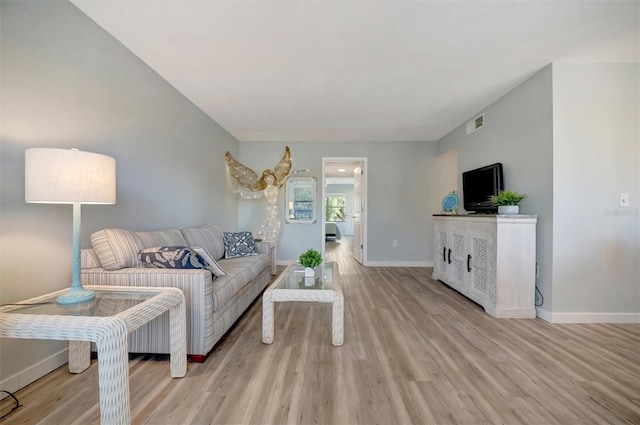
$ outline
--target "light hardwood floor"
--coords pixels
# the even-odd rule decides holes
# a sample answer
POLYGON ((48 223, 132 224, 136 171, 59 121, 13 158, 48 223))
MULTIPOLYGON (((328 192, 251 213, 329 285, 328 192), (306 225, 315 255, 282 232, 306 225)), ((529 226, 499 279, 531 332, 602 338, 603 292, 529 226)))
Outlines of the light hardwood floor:
MULTIPOLYGON (((171 380, 168 362, 163 356, 136 356, 130 360, 131 403, 133 424, 640 424, 640 325, 586 324, 551 324, 538 319, 495 319, 483 312, 481 308, 432 278, 430 268, 363 268, 341 252, 349 249, 348 240, 327 244, 327 258, 339 261, 345 298, 345 341, 342 347, 331 346, 330 304, 278 303, 275 307, 275 342, 271 345, 261 344, 261 302, 256 302, 216 348, 205 364, 190 363, 186 378, 171 380)), ((85 374, 69 375, 64 366, 17 393, 23 406, 1 424, 95 424, 99 422, 96 363, 85 374)))

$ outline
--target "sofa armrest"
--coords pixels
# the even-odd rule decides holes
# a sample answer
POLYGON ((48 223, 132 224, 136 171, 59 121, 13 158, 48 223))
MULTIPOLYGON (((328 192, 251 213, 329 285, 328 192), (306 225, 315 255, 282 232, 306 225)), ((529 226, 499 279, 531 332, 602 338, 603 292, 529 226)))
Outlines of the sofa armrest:
POLYGON ((276 275, 276 246, 274 242, 266 241, 261 241, 255 243, 257 249, 260 254, 268 254, 270 257, 270 267, 271 275, 276 275))
POLYGON ((181 289, 184 295, 187 308, 187 328, 191 341, 188 341, 190 353, 203 353, 204 348, 200 346, 205 338, 194 338, 194 335, 203 334, 207 328, 211 328, 211 324, 213 315, 212 276, 210 271, 202 269, 173 269, 151 268, 125 268, 111 271, 100 268, 86 268, 81 270, 81 282, 85 285, 129 286, 138 287, 173 287, 181 289))
POLYGON ((81 272, 83 284, 96 285, 128 286, 179 287, 182 289, 191 289, 200 290, 202 286, 212 281, 212 273, 205 269, 178 269, 156 268, 132 268, 134 267, 115 270, 106 270, 103 268, 83 268, 81 272), (106 282, 96 282, 103 279, 106 282))

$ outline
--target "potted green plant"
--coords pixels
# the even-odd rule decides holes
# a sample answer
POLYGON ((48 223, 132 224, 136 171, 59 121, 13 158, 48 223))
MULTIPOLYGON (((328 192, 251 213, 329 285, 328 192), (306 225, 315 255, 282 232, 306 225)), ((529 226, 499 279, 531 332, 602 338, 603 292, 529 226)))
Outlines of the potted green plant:
POLYGON ((497 195, 493 195, 489 197, 491 204, 498 207, 498 214, 519 214, 519 203, 527 196, 517 192, 509 190, 502 190, 504 191, 499 191, 497 195))
POLYGON ((300 264, 305 267, 305 277, 315 277, 315 268, 321 264, 323 260, 321 254, 317 251, 313 249, 310 249, 300 255, 299 260, 300 264))

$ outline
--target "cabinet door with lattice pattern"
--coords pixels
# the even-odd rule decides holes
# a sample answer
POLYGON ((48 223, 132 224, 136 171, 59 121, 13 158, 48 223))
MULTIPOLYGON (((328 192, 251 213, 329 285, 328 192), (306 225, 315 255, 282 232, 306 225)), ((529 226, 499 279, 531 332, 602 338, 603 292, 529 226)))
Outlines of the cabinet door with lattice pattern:
POLYGON ((448 235, 447 262, 448 271, 447 276, 447 283, 464 294, 468 293, 466 262, 466 224, 454 221, 450 223, 448 235))
POLYGON ((483 305, 490 305, 495 306, 496 294, 495 270, 496 264, 496 249, 495 245, 496 237, 496 226, 492 224, 479 224, 470 229, 469 236, 469 241, 467 255, 465 261, 465 265, 467 269, 469 281, 469 296, 477 302, 483 305))
POLYGON ((438 220, 435 220, 434 226, 435 234, 435 240, 434 247, 435 251, 434 260, 434 270, 433 277, 436 279, 446 280, 447 270, 447 257, 448 235, 448 226, 446 222, 438 220))

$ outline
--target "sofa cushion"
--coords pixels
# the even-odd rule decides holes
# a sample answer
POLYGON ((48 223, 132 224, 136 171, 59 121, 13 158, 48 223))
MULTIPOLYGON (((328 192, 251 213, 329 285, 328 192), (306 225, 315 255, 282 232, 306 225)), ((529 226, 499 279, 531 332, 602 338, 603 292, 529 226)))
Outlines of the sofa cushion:
POLYGON ((145 267, 163 268, 172 269, 206 269, 207 267, 205 260, 189 247, 181 246, 163 246, 143 249, 139 254, 139 258, 145 267))
POLYGON ((141 232, 135 232, 123 229, 117 229, 112 228, 100 230, 91 235, 91 242, 103 268, 107 270, 116 270, 128 267, 144 267, 137 254, 143 249, 160 246, 186 246, 187 243, 180 229, 173 228, 141 232))
POLYGON ((182 228, 181 230, 183 235, 187 242, 187 245, 191 247, 202 247, 212 256, 214 260, 218 260, 224 258, 225 248, 222 236, 222 232, 218 226, 214 225, 204 225, 204 226, 192 228, 182 228))
POLYGON ((223 232, 222 234, 225 250, 225 259, 247 256, 259 255, 251 232, 243 231, 245 232, 223 232))
POLYGON ((269 261, 270 259, 268 255, 260 254, 256 256, 241 257, 225 260, 220 260, 219 264, 226 270, 228 274, 235 274, 241 271, 247 270, 249 273, 249 278, 252 280, 256 278, 264 269, 269 267, 269 261))
POLYGON ((246 284, 240 276, 234 275, 229 275, 216 279, 212 284, 213 312, 220 310, 228 300, 246 284))
POLYGON ((233 298, 235 294, 251 281, 253 281, 264 269, 269 267, 269 255, 259 254, 258 255, 224 260, 220 260, 219 264, 226 270, 227 276, 217 278, 212 284, 213 300, 213 312, 217 311, 222 308, 227 302, 233 298))
POLYGON ((192 247, 193 250, 204 260, 206 264, 208 269, 212 271, 213 274, 217 277, 225 276, 227 274, 220 265, 213 258, 206 249, 199 247, 192 247))

